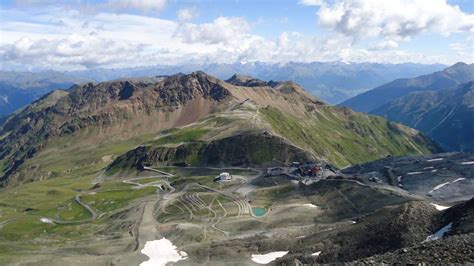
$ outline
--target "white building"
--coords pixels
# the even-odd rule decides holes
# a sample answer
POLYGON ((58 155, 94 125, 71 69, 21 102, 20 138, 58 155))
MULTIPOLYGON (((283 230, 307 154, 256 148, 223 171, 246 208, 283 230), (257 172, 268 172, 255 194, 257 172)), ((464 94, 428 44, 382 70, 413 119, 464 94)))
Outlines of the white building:
POLYGON ((214 181, 227 181, 232 179, 232 177, 229 173, 225 172, 221 173, 219 174, 221 175, 216 176, 214 179, 214 181))

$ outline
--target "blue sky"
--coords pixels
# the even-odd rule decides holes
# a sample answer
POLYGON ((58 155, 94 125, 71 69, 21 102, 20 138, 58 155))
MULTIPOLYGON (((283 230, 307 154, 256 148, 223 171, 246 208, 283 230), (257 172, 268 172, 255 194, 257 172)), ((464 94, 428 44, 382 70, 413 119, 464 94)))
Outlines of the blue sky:
POLYGON ((458 61, 474 63, 474 0, 274 0, 107 0, 97 1, 77 0, 63 1, 41 0, 5 0, 1 2, 0 19, 0 52, 2 69, 52 69, 61 70, 86 69, 102 67, 111 68, 162 64, 176 65, 183 64, 251 62, 258 61, 272 63, 328 61, 402 63, 407 62, 452 64, 458 61))

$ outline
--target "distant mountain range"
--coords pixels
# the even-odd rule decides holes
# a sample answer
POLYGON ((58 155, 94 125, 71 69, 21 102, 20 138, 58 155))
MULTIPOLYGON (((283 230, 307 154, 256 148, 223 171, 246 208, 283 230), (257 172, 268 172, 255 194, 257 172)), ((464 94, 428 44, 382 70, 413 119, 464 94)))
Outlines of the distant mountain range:
POLYGON ((469 65, 464 63, 457 63, 457 64, 436 72, 426 75, 419 76, 414 78, 404 78, 395 80, 358 95, 339 104, 341 106, 345 106, 360 112, 370 112, 381 106, 410 93, 420 91, 434 91, 451 87, 474 80, 474 64, 469 65))
POLYGON ((56 89, 67 89, 73 85, 82 83, 91 80, 86 78, 77 77, 54 71, 48 71, 36 73, 24 72, 12 72, 0 71, 0 122, 3 117, 25 106, 49 92, 56 89))
POLYGON ((473 88, 474 72, 474 64, 458 63, 441 71, 411 79, 399 79, 381 86, 357 96, 342 103, 341 105, 349 107, 357 111, 361 111, 382 116, 390 120, 399 122, 422 131, 431 137, 446 149, 452 151, 457 150, 474 151, 474 92, 473 88))
POLYGON ((445 66, 439 64, 429 65, 407 63, 403 64, 386 64, 364 63, 350 64, 338 62, 290 63, 285 65, 261 63, 212 64, 203 65, 191 64, 184 66, 166 66, 158 65, 154 66, 120 69, 99 69, 65 72, 48 71, 35 73, 23 72, 10 72, 0 71, 0 118, 30 103, 51 90, 58 89, 68 89, 71 85, 87 82, 99 82, 124 79, 170 75, 177 73, 190 73, 197 70, 201 70, 221 79, 225 79, 236 73, 253 76, 260 79, 280 81, 285 80, 292 80, 303 86, 306 90, 324 101, 333 104, 338 103, 361 92, 397 78, 406 77, 412 77, 433 72, 441 69, 445 66))
POLYGON ((447 150, 474 151, 474 86, 472 81, 456 86, 458 87, 434 91, 415 92, 395 100, 375 109, 371 113, 383 116, 388 119, 402 123, 426 133, 447 150))

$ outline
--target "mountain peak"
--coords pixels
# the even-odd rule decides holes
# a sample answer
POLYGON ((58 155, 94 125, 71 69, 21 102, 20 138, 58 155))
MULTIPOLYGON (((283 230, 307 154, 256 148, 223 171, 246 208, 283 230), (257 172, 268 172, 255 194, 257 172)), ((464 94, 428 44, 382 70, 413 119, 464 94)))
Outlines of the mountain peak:
POLYGON ((265 86, 269 86, 269 84, 265 81, 248 76, 238 74, 234 74, 234 75, 225 81, 228 83, 237 86, 257 87, 265 86))
POLYGON ((454 68, 467 66, 469 65, 463 62, 457 62, 457 63, 451 66, 450 68, 454 68))
POLYGON ((453 65, 446 68, 443 72, 448 72, 461 71, 469 68, 470 66, 470 65, 463 62, 457 62, 457 63, 453 65))

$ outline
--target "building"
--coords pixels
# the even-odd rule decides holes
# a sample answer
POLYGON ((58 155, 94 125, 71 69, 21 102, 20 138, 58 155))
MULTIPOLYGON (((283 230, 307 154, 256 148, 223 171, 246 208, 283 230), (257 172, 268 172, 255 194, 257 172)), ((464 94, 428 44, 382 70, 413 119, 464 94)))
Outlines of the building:
POLYGON ((269 176, 273 176, 280 175, 285 173, 285 169, 280 167, 276 167, 272 168, 268 168, 267 171, 267 175, 269 176))
POLYGON ((222 173, 221 173, 213 179, 215 180, 213 181, 227 181, 232 179, 232 175, 231 177, 230 173, 224 172, 222 173))

